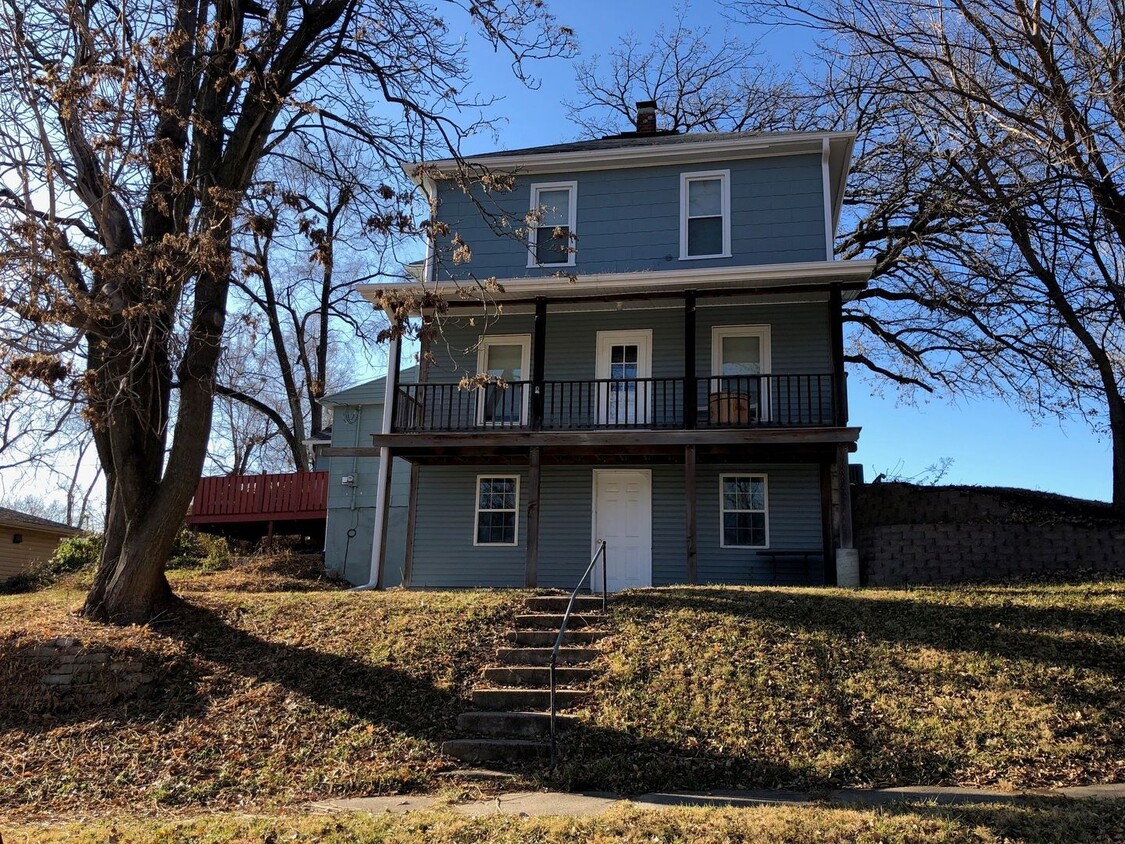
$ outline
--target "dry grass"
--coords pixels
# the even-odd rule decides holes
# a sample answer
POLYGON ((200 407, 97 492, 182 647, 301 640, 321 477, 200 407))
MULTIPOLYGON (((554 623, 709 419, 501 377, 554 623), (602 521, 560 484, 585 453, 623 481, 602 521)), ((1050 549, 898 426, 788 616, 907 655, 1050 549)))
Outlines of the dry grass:
MULTIPOLYGON (((635 793, 654 789, 787 786, 812 789, 867 785, 936 784, 1020 787, 1125 780, 1125 583, 1104 582, 1065 586, 975 587, 905 591, 782 590, 705 587, 654 590, 622 596, 613 605, 617 630, 590 708, 591 726, 577 732, 553 785, 635 793)), ((521 602, 521 593, 484 592, 343 593, 302 573, 298 561, 274 562, 259 570, 174 574, 185 608, 151 628, 118 628, 89 623, 73 615, 83 596, 71 586, 0 599, 0 817, 27 820, 80 810, 95 816, 212 811, 269 812, 313 798, 432 790, 442 785, 440 742, 455 734, 455 719, 521 602), (151 695, 84 707, 45 694, 25 657, 38 643, 62 634, 138 662, 155 677, 151 695), (323 591, 295 591, 310 582, 323 591)))
POLYGON ((711 587, 649 590, 621 597, 613 607, 618 629, 590 712, 595 726, 581 735, 564 777, 568 785, 635 792, 658 788, 757 787, 821 788, 923 784, 1019 788, 1125 781, 1125 583, 1118 581, 1071 585, 895 590, 781 590, 711 587))
POLYGON ((633 844, 691 841, 695 844, 779 844, 783 842, 831 844, 1110 844, 1125 841, 1125 806, 1115 802, 1043 802, 1028 806, 937 807, 918 803, 863 810, 817 807, 763 807, 751 809, 690 809, 647 811, 622 807, 601 816, 585 818, 489 816, 471 819, 440 810, 400 816, 341 815, 270 818, 224 815, 160 821, 126 818, 50 827, 24 825, 4 830, 6 844, 88 844, 111 841, 117 844, 204 844, 209 841, 248 844, 289 841, 340 844, 355 842, 397 842, 401 844, 593 844, 600 841, 633 844))
POLYGON ((54 589, 28 595, 0 597, 0 780, 0 811, 28 816, 81 808, 94 812, 126 807, 139 812, 205 805, 211 809, 268 808, 326 795, 383 793, 435 787, 434 775, 449 764, 439 756, 440 741, 451 736, 468 689, 487 663, 518 602, 500 592, 347 594, 338 592, 265 594, 189 593, 182 611, 150 628, 119 628, 89 623, 72 614, 81 602, 81 592, 54 589), (38 673, 29 671, 25 658, 36 644, 59 635, 73 636, 90 649, 104 649, 142 663, 156 678, 151 695, 90 708, 43 696, 38 673))

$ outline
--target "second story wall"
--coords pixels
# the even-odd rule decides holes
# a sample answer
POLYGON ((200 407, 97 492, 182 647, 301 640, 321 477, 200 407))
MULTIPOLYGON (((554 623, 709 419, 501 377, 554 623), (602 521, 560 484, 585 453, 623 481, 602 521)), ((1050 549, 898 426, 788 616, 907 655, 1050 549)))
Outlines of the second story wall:
POLYGON ((492 214, 506 216, 510 224, 509 235, 498 235, 490 230, 473 200, 450 182, 440 182, 438 217, 467 243, 472 253, 471 262, 453 265, 448 237, 439 242, 438 281, 452 277, 502 278, 549 277, 557 273, 594 274, 694 269, 826 260, 824 169, 820 155, 801 154, 704 163, 546 174, 541 176, 518 175, 512 192, 486 194, 477 186, 473 197, 492 214), (730 257, 684 259, 681 255, 681 196, 685 175, 728 172, 730 257), (573 267, 529 265, 527 239, 515 235, 531 207, 535 185, 572 183, 575 195, 573 267))
MULTIPOLYGON (((595 379, 596 373, 598 333, 612 331, 651 331, 651 376, 658 379, 684 376, 684 313, 682 305, 662 308, 547 313, 544 370, 545 380, 595 379)), ((819 374, 832 372, 827 302, 784 303, 759 305, 731 305, 715 299, 713 304, 700 304, 696 318, 696 376, 705 377, 713 374, 712 354, 715 328, 737 326, 769 326, 769 370, 778 374, 819 374)), ((432 348, 433 361, 427 380, 431 383, 456 383, 462 376, 476 374, 479 368, 477 347, 482 339, 532 334, 534 318, 529 314, 506 314, 485 325, 482 320, 449 319, 432 348)))

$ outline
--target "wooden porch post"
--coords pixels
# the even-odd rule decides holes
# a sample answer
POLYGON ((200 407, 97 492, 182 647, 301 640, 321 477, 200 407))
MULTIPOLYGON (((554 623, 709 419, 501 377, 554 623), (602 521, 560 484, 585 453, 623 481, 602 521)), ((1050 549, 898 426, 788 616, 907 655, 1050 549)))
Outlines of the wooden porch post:
POLYGON ((829 324, 833 373, 833 413, 834 421, 837 426, 847 425, 848 417, 846 379, 842 322, 842 299, 841 286, 837 283, 831 285, 829 296, 829 324))
POLYGON ((836 585, 835 548, 832 503, 832 464, 823 458, 819 465, 820 494, 822 529, 823 561, 823 575, 825 585, 836 585))
MULTIPOLYGON (((402 587, 409 588, 411 584, 414 555, 414 549, 420 476, 420 466, 416 460, 411 462, 402 587)), ((427 381, 431 355, 432 331, 432 319, 423 313, 418 367, 418 397, 413 424, 420 429, 424 422, 425 397, 424 392, 427 381)))
POLYGON ((545 396, 544 390, 545 365, 547 298, 540 296, 535 298, 535 311, 533 327, 531 374, 532 387, 531 404, 531 429, 537 431, 542 429, 545 396))
MULTIPOLYGON (((390 495, 393 455, 390 447, 380 447, 378 478, 371 560, 367 588, 383 589, 386 551, 386 534, 389 521, 390 495)), ((395 408, 401 357, 401 342, 398 336, 391 338, 388 350, 388 370, 386 375, 382 429, 382 434, 393 432, 395 408)))
POLYGON ((696 445, 685 445, 684 461, 685 534, 686 538, 686 574, 688 584, 697 584, 697 517, 696 494, 696 445))
POLYGON ((683 413, 684 427, 689 430, 697 427, 697 375, 696 352, 696 291, 686 291, 684 295, 685 309, 684 338, 684 382, 683 413))
POLYGON ((527 536, 525 586, 529 588, 537 587, 537 568, 539 541, 540 515, 541 461, 540 447, 531 447, 529 457, 528 491, 529 495, 527 514, 527 536))

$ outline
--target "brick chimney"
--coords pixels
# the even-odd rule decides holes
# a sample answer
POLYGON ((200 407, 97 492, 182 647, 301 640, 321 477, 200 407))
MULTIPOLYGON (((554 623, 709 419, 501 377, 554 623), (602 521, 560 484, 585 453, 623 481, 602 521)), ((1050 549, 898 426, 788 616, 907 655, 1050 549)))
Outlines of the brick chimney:
POLYGON ((636 131, 637 135, 653 135, 657 133, 656 116, 656 101, 640 101, 636 103, 637 114, 636 115, 636 131))

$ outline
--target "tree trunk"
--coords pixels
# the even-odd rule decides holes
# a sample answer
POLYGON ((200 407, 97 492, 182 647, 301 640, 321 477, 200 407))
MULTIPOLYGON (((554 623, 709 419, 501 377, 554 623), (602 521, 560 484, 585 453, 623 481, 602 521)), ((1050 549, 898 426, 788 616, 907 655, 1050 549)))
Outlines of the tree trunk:
POLYGON ((1125 521, 1125 397, 1111 394, 1109 404, 1109 423, 1111 439, 1112 502, 1114 510, 1118 517, 1125 521))

